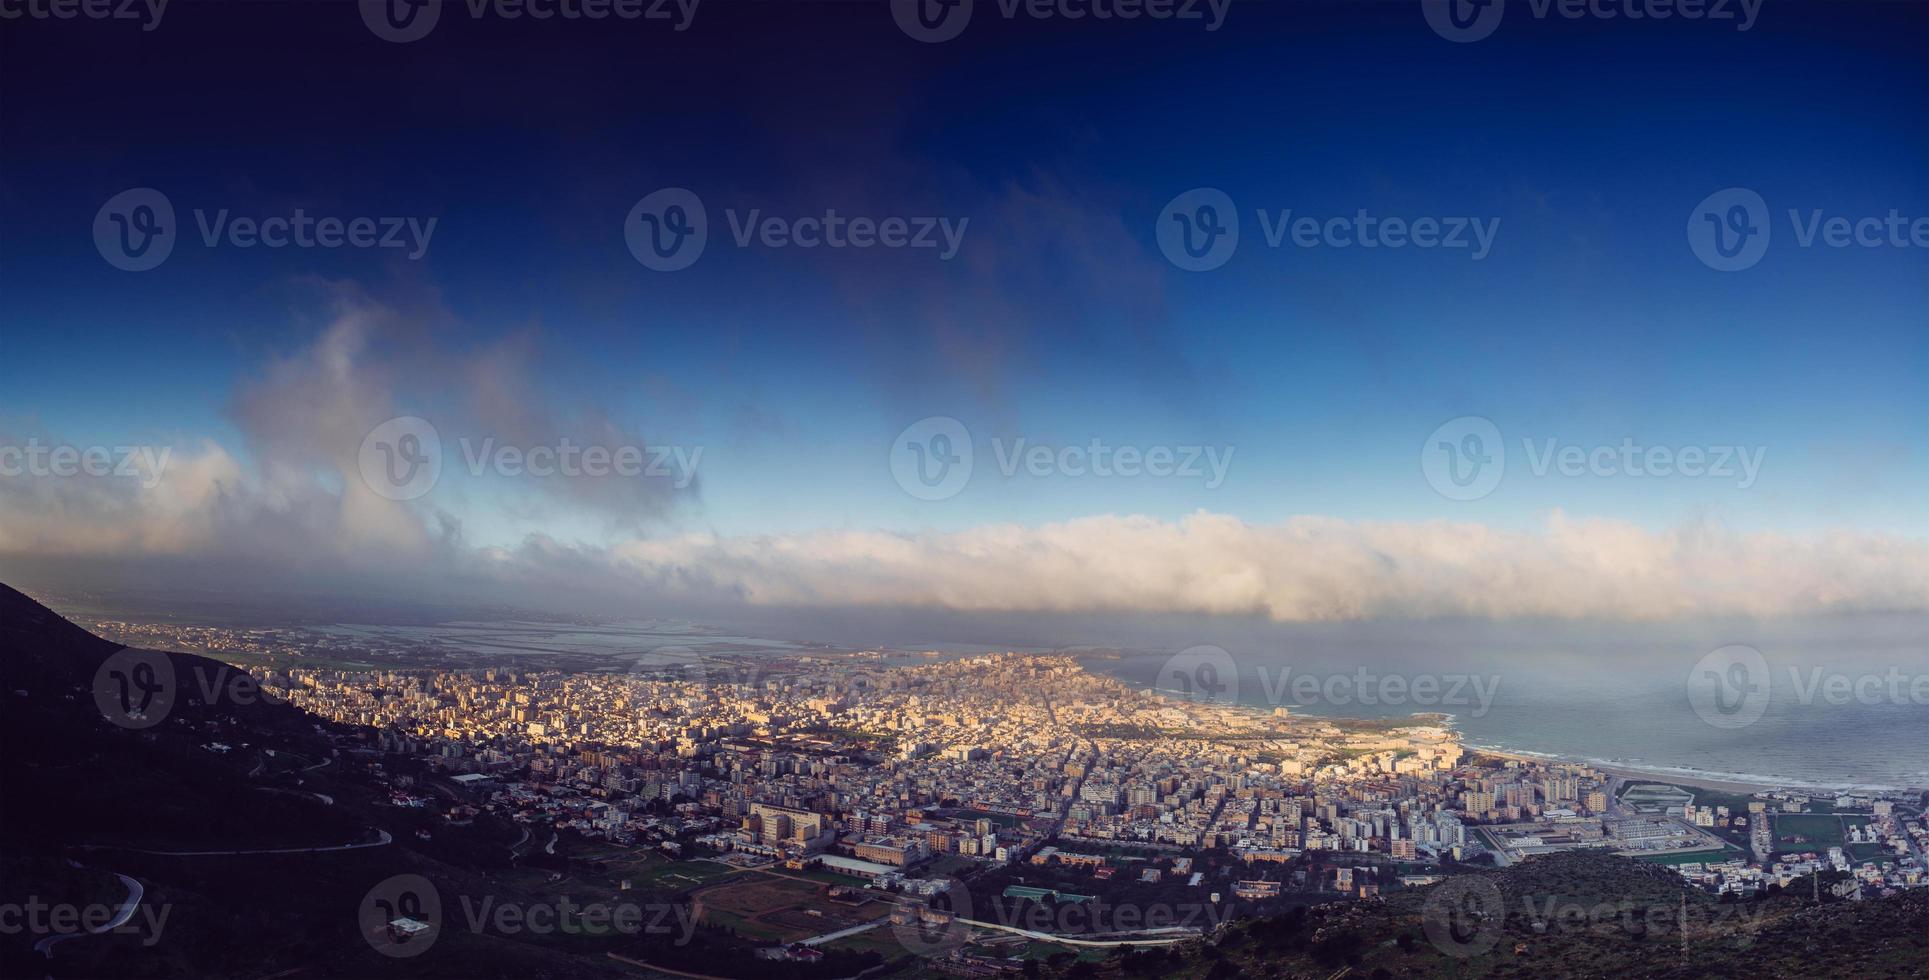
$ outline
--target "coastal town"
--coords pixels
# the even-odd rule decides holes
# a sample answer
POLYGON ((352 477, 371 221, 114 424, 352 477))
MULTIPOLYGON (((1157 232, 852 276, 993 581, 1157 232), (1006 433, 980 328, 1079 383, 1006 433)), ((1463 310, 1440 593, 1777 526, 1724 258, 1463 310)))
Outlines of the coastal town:
POLYGON ((1383 722, 1336 721, 1179 698, 1132 688, 1067 656, 1011 653, 890 666, 874 658, 838 656, 734 657, 629 673, 571 673, 500 668, 446 671, 347 671, 293 667, 254 667, 259 682, 315 716, 379 734, 358 753, 419 761, 424 778, 397 777, 390 791, 394 806, 444 808, 453 820, 491 811, 539 832, 733 865, 824 872, 857 888, 930 896, 960 878, 991 878, 1015 868, 1047 869, 1073 898, 1101 898, 1126 885, 1163 888, 1211 908, 1296 894, 1361 897, 1435 882, 1459 866, 1506 865, 1559 850, 1594 849, 1656 861, 1710 892, 1749 895, 1824 869, 1850 872, 1835 894, 1866 898, 1925 884, 1923 817, 1905 797, 1710 794, 1566 763, 1469 751, 1438 715, 1383 722))

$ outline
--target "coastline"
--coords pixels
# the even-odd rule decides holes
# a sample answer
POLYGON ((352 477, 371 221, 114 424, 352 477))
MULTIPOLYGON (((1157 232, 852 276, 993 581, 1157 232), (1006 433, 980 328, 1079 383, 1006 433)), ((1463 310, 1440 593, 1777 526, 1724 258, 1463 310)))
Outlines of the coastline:
POLYGON ((1551 763, 1565 763, 1584 766, 1630 780, 1651 781, 1730 793, 1749 794, 1794 788, 1763 782, 1747 782, 1710 776, 1691 777, 1621 765, 1604 764, 1591 760, 1468 745, 1469 752, 1505 759, 1542 764, 1551 763))
MULTIPOLYGON (((1391 722, 1445 727, 1456 741, 1471 753, 1535 763, 1563 763, 1583 766, 1628 780, 1677 785, 1715 792, 1742 795, 1779 792, 1812 797, 1829 797, 1846 794, 1869 796, 1920 796, 1929 791, 1917 772, 1891 782, 1875 781, 1867 782, 1837 781, 1826 778, 1780 777, 1757 772, 1703 771, 1692 767, 1605 760, 1569 753, 1543 752, 1515 747, 1508 748, 1471 741, 1454 713, 1438 711, 1416 711, 1403 716, 1362 717, 1330 709, 1295 704, 1286 706, 1293 718, 1343 725, 1350 721, 1384 724, 1391 722)), ((1104 667, 1099 669, 1147 693, 1164 698, 1191 700, 1185 693, 1136 682, 1104 667)), ((1267 714, 1271 709, 1261 705, 1241 703, 1224 705, 1256 714, 1267 714)))
POLYGON ((1923 787, 1875 786, 1848 784, 1820 784, 1797 781, 1785 782, 1755 779, 1741 779, 1719 774, 1683 773, 1660 768, 1651 768, 1603 762, 1596 760, 1497 748, 1463 743, 1470 752, 1499 758, 1538 763, 1565 763, 1584 766, 1630 780, 1652 782, 1737 794, 1780 792, 1814 796, 1843 793, 1888 795, 1899 794, 1919 794, 1926 791, 1923 787))

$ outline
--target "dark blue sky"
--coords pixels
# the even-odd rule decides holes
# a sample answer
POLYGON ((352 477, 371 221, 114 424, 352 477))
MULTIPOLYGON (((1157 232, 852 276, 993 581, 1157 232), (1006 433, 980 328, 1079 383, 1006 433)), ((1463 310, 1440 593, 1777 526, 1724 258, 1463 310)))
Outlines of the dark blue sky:
POLYGON ((660 22, 505 21, 449 0, 430 36, 402 45, 375 38, 351 3, 175 3, 154 31, 119 22, 0 21, 0 436, 219 449, 268 498, 302 478, 339 492, 329 450, 277 456, 289 425, 260 395, 328 365, 319 339, 345 319, 368 318, 352 367, 394 407, 482 436, 502 428, 460 403, 483 374, 560 426, 594 424, 704 451, 700 491, 637 518, 483 479, 445 486, 431 500, 475 545, 514 547, 531 532, 600 547, 685 531, 777 536, 830 528, 951 531, 1120 513, 1173 522, 1200 509, 1265 524, 1307 514, 1364 522, 1469 521, 1500 529, 1538 527, 1554 512, 1659 530, 1709 518, 1745 532, 1928 534, 1927 249, 1802 246, 1789 215, 1929 217, 1929 3, 1765 4, 1756 23, 1542 18, 1516 0, 1492 38, 1460 45, 1434 34, 1416 3, 1232 3, 1223 24, 1006 19, 986 0, 957 40, 919 44, 894 26, 887 3, 706 2, 683 32, 660 22), (1495 493, 1463 503, 1432 488, 1416 459, 1435 428, 1462 415, 1491 418, 1516 454, 1524 441, 1765 449, 1758 480, 1565 478, 1513 468, 1495 493), (992 467, 992 441, 1234 447, 1222 486, 1187 479, 1008 478, 992 467), (264 216, 433 216, 437 228, 420 261, 390 250, 205 247, 192 213, 264 216), (969 219, 958 252, 737 247, 725 211, 793 216, 839 214, 969 219), (1497 222, 1491 250, 1265 246, 1258 211, 1497 222), (896 433, 927 415, 961 419, 978 444, 979 468, 960 494, 933 503, 904 492, 883 458, 896 433), (625 217, 641 197, 664 186, 690 188, 707 207, 711 238, 700 262, 676 273, 648 270, 625 247, 625 217), (144 186, 166 194, 184 232, 165 264, 144 273, 110 267, 92 239, 96 213, 114 194, 144 186), (1200 186, 1225 191, 1243 222, 1238 253, 1210 272, 1176 269, 1154 238, 1168 200, 1200 186), (1685 230, 1699 201, 1734 186, 1765 200, 1774 240, 1752 268, 1723 273, 1697 259, 1685 230))

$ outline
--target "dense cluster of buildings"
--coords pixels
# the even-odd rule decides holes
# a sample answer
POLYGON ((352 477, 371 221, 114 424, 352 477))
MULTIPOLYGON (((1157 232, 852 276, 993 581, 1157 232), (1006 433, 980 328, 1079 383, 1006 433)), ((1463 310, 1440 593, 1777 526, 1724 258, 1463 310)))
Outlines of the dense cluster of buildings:
POLYGON ((1748 818, 1759 830, 1755 836, 1773 855, 1772 859, 1750 862, 1743 854, 1727 860, 1680 864, 1677 870, 1685 877, 1711 891, 1747 896, 1774 886, 1786 888, 1799 879, 1824 871, 1847 873, 1848 877, 1833 887, 1836 894, 1859 899, 1887 895, 1903 889, 1929 886, 1929 829, 1920 817, 1906 819, 1891 800, 1841 796, 1828 804, 1841 829, 1841 844, 1811 844, 1798 834, 1782 834, 1773 829, 1779 813, 1805 813, 1812 804, 1806 796, 1775 793, 1750 802, 1748 818), (1787 845, 1796 840, 1804 840, 1792 852, 1787 845))
POLYGON ((1404 859, 1477 851, 1465 824, 1512 812, 1516 783, 1462 772, 1463 752, 1446 729, 1429 725, 1360 733, 1321 721, 1162 698, 1084 670, 1070 657, 1005 654, 890 669, 861 660, 799 659, 752 674, 728 670, 623 675, 489 670, 348 672, 295 667, 257 672, 311 714, 378 731, 381 749, 424 757, 451 772, 486 776, 499 802, 533 818, 622 841, 667 826, 703 829, 698 844, 788 860, 826 853, 892 869, 947 855, 1003 863, 1032 854, 1043 840, 1113 842, 1178 850, 1220 846, 1260 856, 1327 850, 1381 853, 1404 859))
MULTIPOLYGON (((1637 852, 1724 846, 1709 828, 1744 819, 1657 786, 1617 795, 1615 778, 1583 766, 1527 759, 1472 765, 1450 730, 1426 717, 1405 725, 1344 726, 1323 720, 1161 696, 1085 670, 1070 656, 1001 654, 892 667, 864 658, 798 657, 769 661, 750 671, 719 664, 659 673, 573 673, 503 669, 432 671, 258 670, 258 676, 312 714, 376 731, 380 750, 425 758, 516 819, 614 840, 727 853, 799 866, 820 861, 849 874, 904 885, 931 861, 1004 864, 1025 860, 1104 866, 1094 853, 1119 846, 1178 855, 1216 847, 1252 869, 1244 887, 1265 891, 1305 852, 1369 855, 1392 864, 1472 859, 1491 850, 1499 861, 1581 845, 1637 852)), ((1881 874, 1882 886, 1918 883, 1920 854, 1891 814, 1870 833, 1902 834, 1910 861, 1881 874)), ((1749 877, 1706 864, 1683 866, 1685 874, 1724 890, 1783 872, 1756 866, 1749 877)))

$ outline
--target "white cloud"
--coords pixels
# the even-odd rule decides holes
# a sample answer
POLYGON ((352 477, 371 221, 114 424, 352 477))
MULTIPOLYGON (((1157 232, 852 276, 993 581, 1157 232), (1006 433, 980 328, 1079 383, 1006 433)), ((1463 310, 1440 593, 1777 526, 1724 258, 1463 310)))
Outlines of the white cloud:
POLYGON ((122 483, 111 493, 54 493, 48 484, 0 493, 0 558, 165 557, 205 563, 278 558, 380 581, 481 581, 518 587, 531 597, 591 588, 604 594, 783 607, 890 607, 985 612, 1119 612, 1259 615, 1283 622, 1460 617, 1648 620, 1929 609, 1929 541, 1843 530, 1806 536, 1738 532, 1705 523, 1659 532, 1612 520, 1575 520, 1559 513, 1531 532, 1464 523, 1367 523, 1311 516, 1265 525, 1204 511, 1172 523, 1141 516, 1096 516, 1040 526, 994 525, 947 533, 834 530, 782 535, 638 538, 605 548, 532 536, 517 548, 469 548, 442 515, 363 496, 351 480, 341 492, 315 485, 266 491, 217 446, 183 457, 152 492, 122 483))
MULTIPOLYGON (((427 498, 403 504, 379 497, 359 480, 356 456, 364 434, 387 417, 432 406, 445 433, 479 432, 518 442, 642 442, 593 405, 548 408, 526 370, 541 350, 526 336, 464 356, 435 351, 412 323, 343 289, 330 324, 311 346, 272 363, 236 393, 229 412, 246 443, 236 453, 212 442, 179 441, 162 480, 0 476, 0 558, 10 570, 82 559, 112 566, 149 559, 185 571, 219 570, 250 587, 271 573, 349 584, 365 590, 493 588, 523 598, 586 596, 829 608, 885 607, 976 612, 1254 614, 1285 622, 1457 617, 1649 620, 1929 609, 1929 540, 1848 530, 1804 535, 1744 533, 1704 522, 1662 532, 1623 522, 1555 515, 1533 530, 1504 530, 1466 522, 1368 523, 1312 515, 1269 525, 1204 511, 1176 521, 1104 514, 1034 527, 1000 524, 947 533, 835 530, 770 536, 636 536, 612 545, 571 544, 533 533, 515 548, 477 548, 464 541, 461 522, 427 498)), ((628 533, 675 505, 681 492, 658 483, 610 488, 566 481, 535 481, 564 512, 604 515, 608 529, 628 533)))
POLYGON ((1174 523, 1133 516, 1097 516, 1032 528, 1001 524, 941 535, 836 530, 796 535, 729 538, 693 536, 631 542, 613 549, 614 563, 652 590, 734 593, 751 604, 781 606, 885 606, 997 611, 1259 614, 1281 622, 1431 617, 1668 619, 1720 615, 1773 616, 1846 611, 1929 608, 1929 542, 1841 531, 1809 537, 1737 533, 1704 524, 1658 533, 1613 520, 1573 520, 1558 514, 1531 533, 1460 523, 1365 523, 1306 516, 1278 524, 1254 525, 1226 515, 1202 512, 1174 523))

